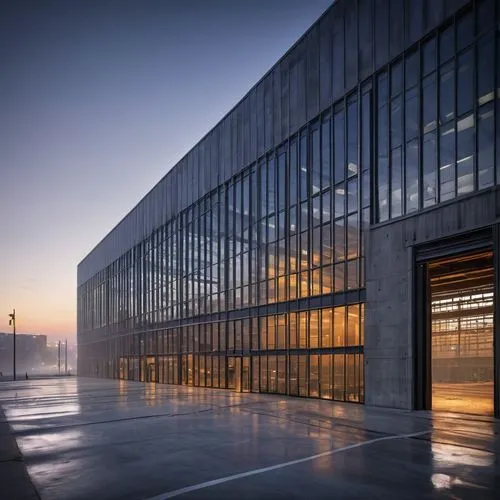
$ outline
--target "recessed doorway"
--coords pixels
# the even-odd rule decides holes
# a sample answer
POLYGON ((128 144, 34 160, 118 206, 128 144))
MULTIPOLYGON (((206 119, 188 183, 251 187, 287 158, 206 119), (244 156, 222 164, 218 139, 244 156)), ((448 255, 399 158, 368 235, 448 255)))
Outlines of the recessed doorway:
POLYGON ((427 323, 427 345, 430 350, 430 361, 428 373, 430 380, 430 406, 434 410, 489 415, 494 415, 494 299, 495 289, 493 251, 483 251, 477 253, 437 259, 426 263, 427 289, 428 298, 427 309, 431 319, 427 323))

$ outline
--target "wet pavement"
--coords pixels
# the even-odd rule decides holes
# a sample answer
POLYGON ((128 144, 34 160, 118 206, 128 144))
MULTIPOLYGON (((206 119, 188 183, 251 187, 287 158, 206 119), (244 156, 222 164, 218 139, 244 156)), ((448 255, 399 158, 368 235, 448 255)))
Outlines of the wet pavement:
MULTIPOLYGON (((159 500, 176 497, 186 499, 401 498, 500 499, 500 422, 488 417, 466 416, 449 413, 409 412, 365 407, 360 405, 259 394, 240 394, 229 391, 98 379, 68 378, 0 383, 0 403, 21 451, 30 476, 42 500, 88 499, 159 500)), ((4 447, 0 447, 0 481, 17 481, 7 472, 4 447)), ((0 426, 2 445, 5 437, 0 426)))

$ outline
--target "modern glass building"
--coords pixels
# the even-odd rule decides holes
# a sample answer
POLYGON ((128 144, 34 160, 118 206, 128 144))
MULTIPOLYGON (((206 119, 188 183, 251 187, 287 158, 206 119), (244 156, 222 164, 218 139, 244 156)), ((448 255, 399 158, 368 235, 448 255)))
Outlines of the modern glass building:
POLYGON ((245 96, 78 265, 78 373, 82 375, 292 395, 412 409, 442 409, 499 415, 499 342, 495 342, 500 241, 500 3, 494 0, 338 0, 245 96))

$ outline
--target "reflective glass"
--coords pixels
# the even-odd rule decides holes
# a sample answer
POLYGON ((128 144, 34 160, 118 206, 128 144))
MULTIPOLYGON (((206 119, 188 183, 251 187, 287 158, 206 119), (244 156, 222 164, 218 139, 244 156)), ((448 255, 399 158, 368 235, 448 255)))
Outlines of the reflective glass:
POLYGON ((440 184, 440 201, 446 201, 455 197, 455 124, 453 122, 445 126, 441 127, 440 134, 440 166, 439 170, 440 184))
POLYGON ((422 164, 423 174, 422 197, 423 208, 434 205, 437 201, 437 157, 436 136, 435 132, 428 132, 423 139, 423 151, 422 164))
POLYGON ((477 153, 478 155, 478 189, 480 189, 493 185, 494 181, 494 107, 492 102, 478 109, 477 153))
POLYGON ((347 129, 348 134, 347 141, 347 175, 349 177, 358 173, 358 119, 357 115, 358 111, 357 102, 355 101, 348 104, 347 113, 348 124, 347 129))
POLYGON ((422 91, 423 95, 423 101, 422 105, 423 109, 422 114, 423 114, 422 118, 423 132, 424 134, 434 129, 437 124, 437 94, 436 75, 433 73, 424 79, 422 91))
POLYGON ((425 42, 422 49, 422 71, 424 76, 428 74, 436 69, 436 38, 432 38, 425 42))
POLYGON ((399 147, 391 151, 391 217, 397 217, 402 215, 403 205, 402 180, 402 161, 401 148, 399 147))
POLYGON ((458 194, 462 194, 470 192, 474 189, 474 138, 475 130, 474 115, 470 114, 457 122, 457 190, 458 194))
POLYGON ((345 146, 344 139, 344 127, 345 125, 344 110, 342 109, 334 114, 334 137, 335 141, 334 154, 334 179, 335 183, 344 180, 345 176, 345 157, 344 150, 345 146))
POLYGON ((451 25, 444 30, 440 35, 440 62, 442 63, 447 61, 453 56, 455 51, 454 44, 454 27, 455 26, 451 25))
POLYGON ((458 57, 457 80, 457 111, 458 117, 471 110, 474 103, 474 72, 473 68, 474 54, 472 48, 458 57))
POLYGON ((419 145, 417 140, 409 142, 406 146, 406 213, 409 213, 413 211, 418 210, 419 206, 419 145))
POLYGON ((494 99, 494 64, 491 62, 495 60, 494 55, 494 40, 492 36, 487 36, 481 40, 477 47, 477 103, 479 107, 494 99))

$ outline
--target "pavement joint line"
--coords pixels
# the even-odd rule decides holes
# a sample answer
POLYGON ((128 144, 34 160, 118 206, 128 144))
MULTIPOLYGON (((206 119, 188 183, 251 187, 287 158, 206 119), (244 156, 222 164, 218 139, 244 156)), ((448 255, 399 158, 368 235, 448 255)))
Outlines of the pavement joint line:
POLYGON ((168 417, 168 418, 181 416, 194 415, 200 413, 210 412, 214 410, 231 408, 231 406, 223 407, 216 407, 214 408, 209 408, 187 412, 169 413, 164 413, 145 415, 141 415, 130 417, 126 417, 118 419, 94 421, 90 422, 84 422, 52 426, 35 429, 25 429, 17 431, 13 431, 13 434, 17 436, 27 435, 35 433, 42 433, 49 432, 53 430, 57 430, 95 425, 103 424, 116 423, 126 421, 154 418, 168 417), (33 432, 38 431, 40 432, 33 432))
POLYGON ((411 438, 415 438, 432 432, 427 430, 419 432, 407 434, 402 434, 380 437, 324 452, 310 456, 262 468, 254 469, 249 471, 228 476, 185 487, 145 499, 148 500, 165 500, 195 491, 225 483, 231 481, 248 477, 280 469, 298 464, 307 462, 353 449, 383 441, 411 438))
MULTIPOLYGON (((280 420, 284 420, 288 422, 301 424, 320 429, 327 431, 333 431, 341 427, 345 427, 350 429, 354 429, 361 432, 376 434, 381 434, 385 436, 392 435, 387 432, 371 429, 361 426, 356 426, 351 424, 343 423, 334 423, 336 420, 330 421, 335 424, 331 426, 326 425, 324 426, 303 420, 286 417, 275 414, 256 411, 246 408, 242 410, 253 414, 266 416, 280 420)), ((327 423, 328 419, 324 417, 313 417, 322 423, 327 423)))
MULTIPOLYGON (((169 413, 164 413, 145 415, 141 415, 130 417, 126 417, 118 419, 96 421, 90 422, 84 422, 52 426, 35 429, 25 429, 11 432, 13 435, 18 436, 49 432, 53 430, 57 430, 103 424, 116 423, 126 421, 155 418, 168 417, 168 418, 181 416, 194 415, 200 413, 211 412, 215 412, 219 410, 224 410, 245 405, 245 403, 239 404, 222 406, 214 405, 213 407, 204 409, 187 412, 169 413)), ((259 412, 254 412, 250 411, 250 413, 257 413, 259 412)), ((267 415, 269 414, 262 413, 262 415, 267 415)))

